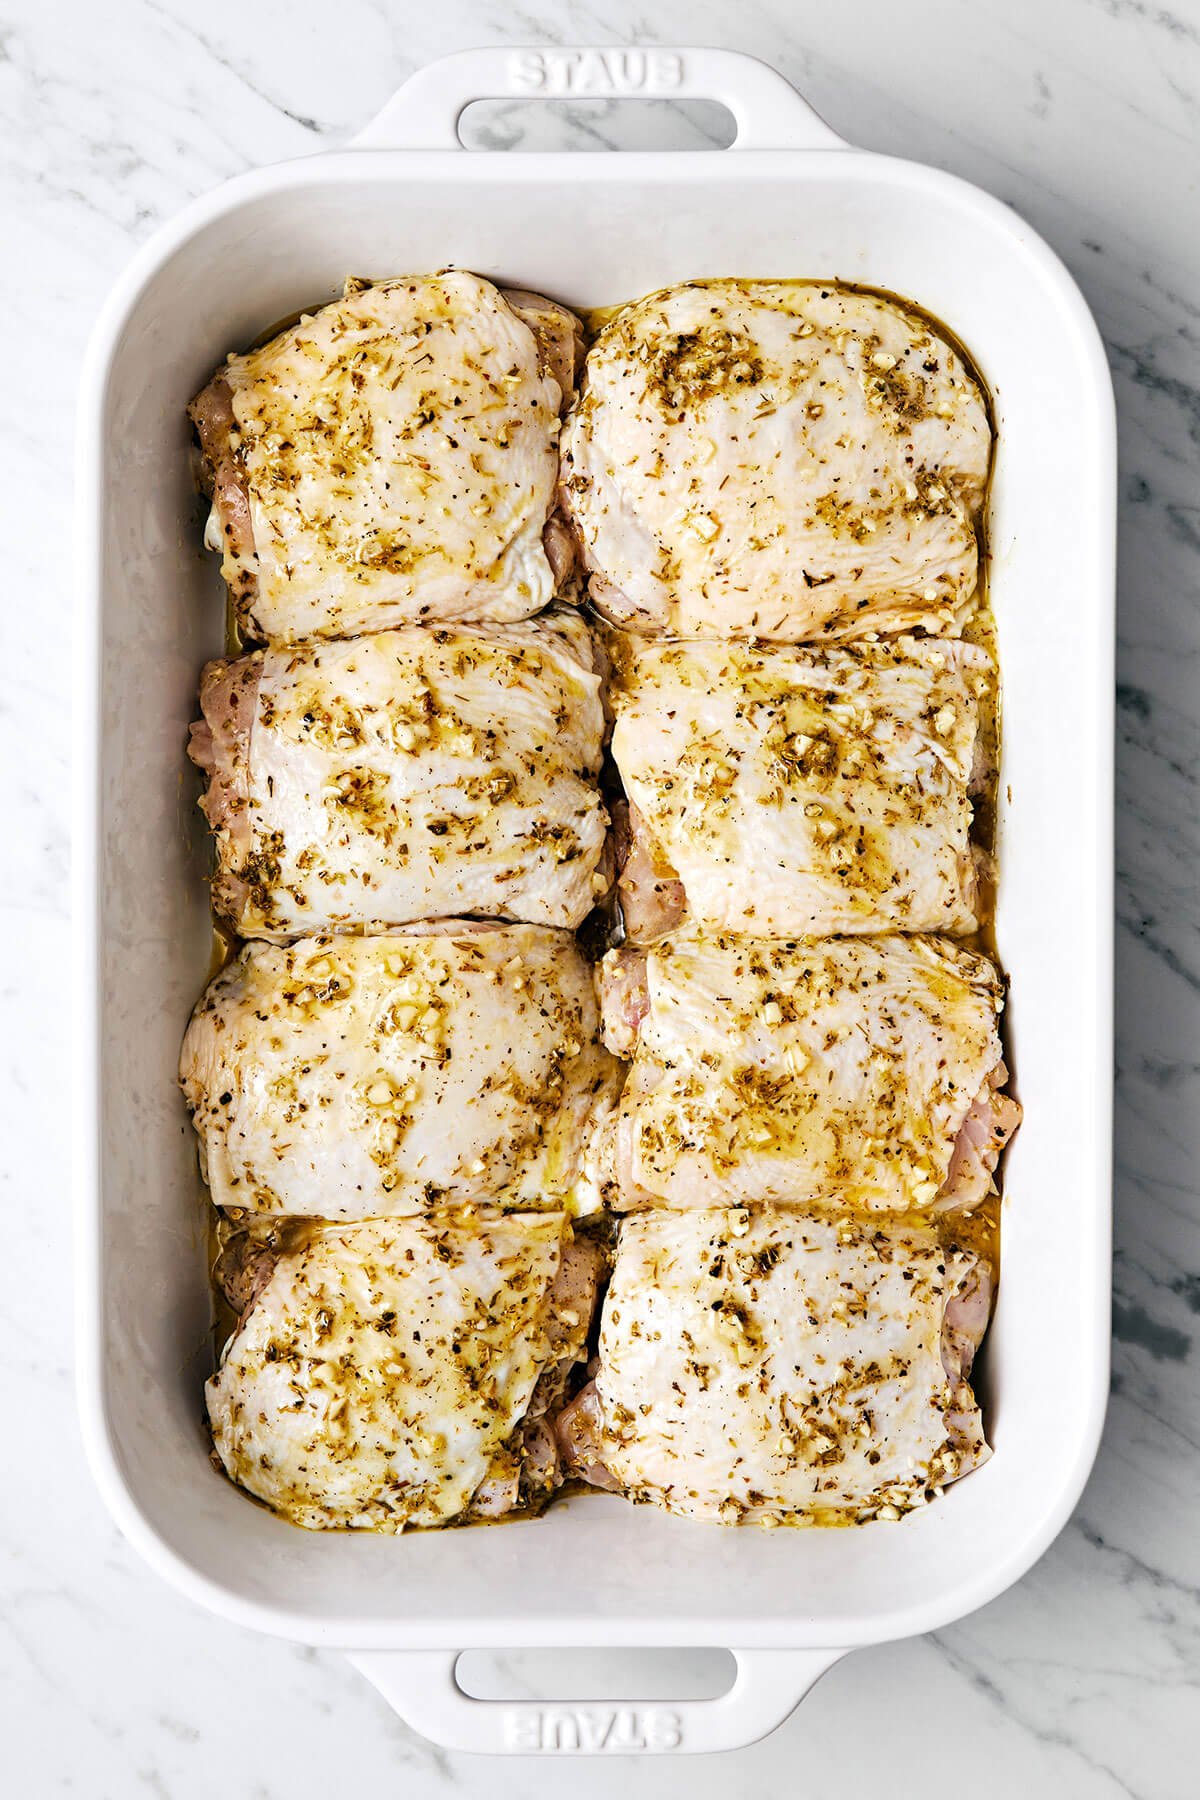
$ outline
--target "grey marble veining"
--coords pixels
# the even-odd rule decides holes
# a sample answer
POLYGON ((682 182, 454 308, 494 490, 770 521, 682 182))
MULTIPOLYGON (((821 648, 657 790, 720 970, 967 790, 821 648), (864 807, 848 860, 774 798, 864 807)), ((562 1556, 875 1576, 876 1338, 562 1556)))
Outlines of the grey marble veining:
MULTIPOLYGON (((512 1760, 485 1769, 414 1738, 341 1658, 250 1636, 188 1606, 139 1563, 106 1519, 81 1460, 71 1398, 66 1057, 72 1011, 67 915, 70 428, 79 357, 100 297, 135 245, 185 201, 239 170, 340 141, 372 114, 410 69, 444 51, 479 42, 724 42, 772 60, 850 141, 950 168, 1005 198, 1057 247, 1084 288, 1107 340, 1121 417, 1118 799, 1117 1229, 1113 1397, 1101 1458, 1072 1522, 1035 1571, 988 1608, 935 1638, 859 1654, 836 1667, 779 1734, 751 1750, 687 1765, 573 1763, 574 1793, 794 1796, 822 1793, 926 1795, 934 1782, 965 1782, 975 1800, 1031 1795, 1188 1800, 1200 1790, 1192 1741, 1200 1711, 1200 891, 1200 231, 1200 7, 1156 0, 917 0, 800 8, 778 0, 581 4, 343 0, 339 7, 170 0, 14 0, 0 25, 0 133, 7 333, 0 454, 6 519, 0 743, 6 837, 0 888, 8 950, 0 970, 4 1201, 11 1274, 4 1291, 6 1480, 0 1486, 0 1719, 13 1795, 310 1797, 352 1788, 420 1797, 487 1789, 501 1800, 559 1791, 563 1768, 512 1760)), ((526 142, 701 141, 716 129, 706 109, 662 107, 648 124, 596 107, 572 126, 498 107, 474 127, 502 145, 526 142)))

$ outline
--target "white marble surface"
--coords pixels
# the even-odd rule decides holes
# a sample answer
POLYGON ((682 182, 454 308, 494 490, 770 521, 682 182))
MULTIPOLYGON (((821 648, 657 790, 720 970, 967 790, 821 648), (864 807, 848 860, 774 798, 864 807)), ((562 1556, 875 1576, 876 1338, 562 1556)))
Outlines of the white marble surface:
MULTIPOLYGON (((1200 893, 1197 888, 1200 634, 1200 241, 1200 7, 1195 0, 850 0, 802 9, 783 0, 606 4, 273 0, 10 1, 0 28, 0 166, 7 324, 2 437, 6 580, 0 731, 6 846, 0 877, 8 953, 0 979, 5 1235, 4 1476, 0 1492, 0 1786, 14 1796, 265 1796, 299 1800, 335 1792, 533 1796, 560 1790, 561 1766, 457 1760, 412 1737, 341 1658, 252 1637, 186 1605, 139 1563, 104 1515, 82 1463, 71 1400, 66 1056, 72 1012, 67 944, 70 427, 78 358, 99 299, 134 246, 186 200, 240 169, 339 141, 369 115, 416 63, 475 42, 703 41, 743 47, 777 63, 851 141, 950 167, 1011 201, 1059 249, 1084 286, 1108 341, 1122 419, 1119 794, 1117 1333, 1112 1405, 1100 1462, 1072 1523, 1036 1570, 986 1610, 934 1638, 855 1656, 840 1664, 778 1735, 753 1749, 699 1763, 573 1763, 574 1792, 732 1796, 926 1795, 935 1783, 986 1800, 1015 1795, 1186 1800, 1200 1790, 1192 1741, 1200 1715, 1200 1241, 1200 893)), ((695 117, 636 127, 695 135, 695 117)), ((615 126, 602 115, 579 128, 587 142, 615 126)), ((507 143, 518 123, 505 115, 487 127, 507 143)))

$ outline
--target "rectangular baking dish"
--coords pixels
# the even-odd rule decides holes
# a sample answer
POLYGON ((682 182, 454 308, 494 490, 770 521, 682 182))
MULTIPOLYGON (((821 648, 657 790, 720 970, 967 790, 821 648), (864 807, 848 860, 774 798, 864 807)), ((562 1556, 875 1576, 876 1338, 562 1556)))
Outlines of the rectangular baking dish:
POLYGON ((938 1628, 994 1597, 1030 1567, 1067 1519, 1093 1462, 1105 1408, 1109 1322, 1111 789, 1115 438, 1111 386, 1098 333, 1077 288, 1048 248, 1005 206, 945 173, 846 147, 771 69, 725 51, 489 51, 461 53, 416 74, 351 148, 245 175, 195 204, 139 253, 98 322, 87 363, 79 433, 79 800, 78 1339, 81 1418, 96 1478, 121 1528, 167 1580, 237 1623, 349 1652, 413 1725, 452 1747, 554 1751, 723 1749, 762 1736, 845 1650, 938 1628), (209 1466, 201 1405, 211 1329, 202 1200, 191 1133, 173 1080, 181 1029, 209 971, 204 836, 182 754, 202 660, 221 649, 222 609, 213 560, 202 552, 184 405, 219 359, 274 320, 334 295, 345 277, 429 269, 452 262, 587 308, 698 275, 823 276, 883 287, 915 299, 954 328, 975 357, 995 400, 999 447, 988 532, 1005 696, 998 949, 1012 980, 1011 1050, 1026 1119, 1007 1164, 1001 1291, 983 1376, 994 1459, 923 1512, 868 1530, 743 1532, 674 1519, 600 1495, 577 1498, 538 1521, 398 1538, 306 1534, 251 1505, 209 1466), (476 97, 587 92, 716 97, 733 111, 739 134, 730 152, 519 156, 462 149, 456 122, 476 97), (740 1666, 721 1700, 650 1706, 500 1705, 459 1692, 453 1665, 464 1646, 731 1646, 740 1666))

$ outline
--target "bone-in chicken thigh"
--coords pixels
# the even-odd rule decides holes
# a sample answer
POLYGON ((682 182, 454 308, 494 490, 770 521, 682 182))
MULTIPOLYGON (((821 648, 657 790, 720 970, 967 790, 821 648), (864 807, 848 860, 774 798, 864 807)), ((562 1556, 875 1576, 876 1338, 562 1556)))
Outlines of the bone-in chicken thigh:
POLYGON ((292 1522, 310 1528, 357 1528, 388 1532, 446 1524, 466 1514, 494 1517, 545 1498, 559 1480, 553 1423, 575 1366, 584 1359, 601 1258, 588 1241, 576 1239, 562 1214, 447 1215, 431 1218, 314 1225, 266 1268, 206 1393, 215 1449, 229 1477, 292 1522))
POLYGON ((1003 989, 991 963, 943 938, 892 936, 776 941, 684 930, 643 951, 610 951, 601 973, 606 1042, 633 1061, 615 1121, 615 1175, 622 1205, 685 1208, 771 1204, 864 1214, 968 1208, 986 1198, 1000 1150, 1020 1118, 1017 1104, 999 1091, 1007 1078, 998 1031, 1003 989))
POLYGON ((346 1220, 413 1214, 467 1203, 583 1211, 597 1204, 599 1175, 591 1163, 592 1145, 619 1084, 618 1067, 598 1043, 598 1012, 590 969, 569 934, 540 928, 455 922, 372 937, 309 938, 287 946, 254 942, 215 978, 197 1007, 183 1043, 180 1072, 215 1205, 258 1212, 346 1220))
POLYGON ((974 593, 977 577, 976 529, 989 465, 991 433, 983 396, 961 357, 925 318, 892 299, 808 282, 710 280, 669 288, 621 309, 588 353, 583 393, 563 433, 564 496, 583 543, 593 601, 615 623, 643 632, 797 641, 903 629, 949 630, 974 593))
POLYGON ((713 641, 629 642, 621 654, 612 750, 630 800, 631 838, 620 887, 637 936, 669 930, 682 910, 697 924, 767 936, 816 935, 886 929, 968 931, 975 928, 976 858, 970 839, 980 702, 987 690, 988 659, 983 649, 957 640, 900 640, 840 647, 753 646, 713 641), (677 890, 662 890, 667 874, 677 877, 677 890))
POLYGON ((945 1249, 929 1226, 863 1224, 758 1209, 643 1213, 624 1222, 602 1318, 597 1376, 560 1417, 559 1432, 569 1471, 684 1515, 731 1523, 895 1519, 988 1457, 981 1421, 967 1378, 988 1318, 992 1281, 988 1265, 970 1252, 945 1249))
POLYGON ((418 621, 511 620, 529 617, 550 601, 569 541, 554 514, 560 413, 573 388, 579 339, 575 317, 537 296, 506 296, 486 280, 461 270, 347 286, 345 297, 302 319, 259 350, 229 358, 190 407, 214 487, 210 533, 248 638, 286 644, 372 631, 418 621))
POLYGON ((409 627, 348 641, 294 649, 273 648, 207 665, 201 685, 202 722, 193 727, 191 755, 210 775, 204 809, 215 832, 218 862, 213 904, 241 936, 275 937, 476 913, 569 928, 579 925, 609 882, 600 873, 608 822, 597 788, 605 720, 588 630, 574 609, 559 607, 531 622, 463 628, 409 627))

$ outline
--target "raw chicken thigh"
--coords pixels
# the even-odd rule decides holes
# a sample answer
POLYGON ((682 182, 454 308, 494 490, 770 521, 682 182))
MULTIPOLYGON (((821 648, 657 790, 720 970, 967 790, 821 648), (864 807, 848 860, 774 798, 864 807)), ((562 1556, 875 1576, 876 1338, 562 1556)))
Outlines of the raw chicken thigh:
POLYGON ((578 612, 556 607, 536 621, 469 628, 408 627, 353 640, 292 650, 275 648, 208 664, 201 683, 202 721, 193 727, 191 754, 210 776, 203 807, 215 834, 218 864, 214 906, 241 936, 272 937, 468 914, 499 916, 562 927, 577 927, 610 883, 602 870, 608 822, 597 787, 605 723, 589 633, 578 612))
POLYGON ((1020 1117, 1017 1104, 999 1091, 1007 1078, 998 1031, 1003 989, 988 960, 939 938, 894 936, 771 941, 684 930, 643 951, 616 950, 604 959, 601 982, 606 1043, 633 1062, 610 1137, 619 1205, 681 1208, 774 1204, 854 1215, 969 1208, 990 1194, 996 1160, 1020 1117))
POLYGON ((577 1365, 583 1362, 602 1258, 588 1241, 575 1238, 562 1214, 513 1214, 312 1225, 301 1242, 273 1258, 206 1391, 216 1457, 232 1479, 289 1520, 307 1528, 356 1528, 387 1532, 448 1523, 467 1514, 494 1517, 548 1497, 560 1477, 552 1423, 577 1365))
POLYGON ((988 1458, 980 1414, 968 1383, 972 1360, 987 1324, 992 1284, 988 1264, 969 1252, 945 1249, 928 1225, 886 1226, 763 1211, 719 1210, 677 1214, 655 1210, 624 1222, 602 1318, 597 1374, 559 1418, 559 1434, 568 1471, 675 1513, 729 1523, 843 1522, 897 1518, 988 1458))
POLYGON ((594 604, 615 623, 641 633, 799 641, 883 631, 952 629, 977 587, 977 533, 989 464, 992 436, 983 395, 962 359, 926 318, 893 299, 809 282, 711 280, 671 287, 621 309, 588 353, 584 389, 563 434, 563 492, 583 544, 594 604))
POLYGON ((512 620, 528 617, 546 605, 569 566, 569 538, 554 512, 560 415, 572 392, 581 340, 574 315, 536 296, 506 295, 477 275, 451 269, 438 274, 347 285, 345 297, 302 319, 259 350, 229 358, 190 407, 214 487, 210 530, 246 636, 282 645, 373 631, 417 621, 512 620))
POLYGON ((180 1072, 215 1205, 340 1221, 413 1214, 466 1203, 583 1211, 598 1204, 598 1175, 591 1163, 592 1142, 619 1086, 618 1067, 598 1043, 598 1012, 590 968, 569 934, 525 925, 504 927, 458 922, 377 936, 304 939, 288 947, 253 942, 214 979, 197 1007, 183 1044, 180 1072))
POLYGON ((754 646, 710 641, 630 643, 619 652, 612 751, 630 801, 630 841, 619 886, 630 938, 658 936, 685 915, 695 923, 767 937, 884 930, 971 932, 976 924, 977 859, 970 841, 972 785, 979 753, 979 708, 987 690, 989 662, 984 650, 961 641, 903 639, 841 647, 754 646))

